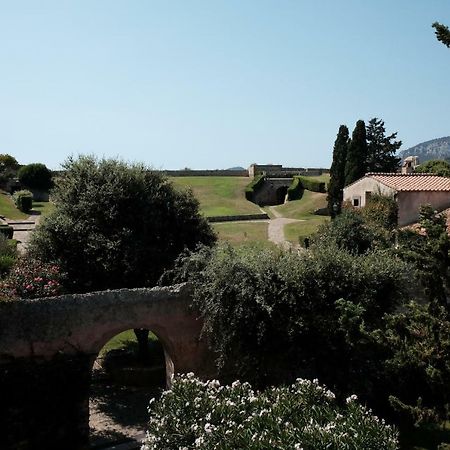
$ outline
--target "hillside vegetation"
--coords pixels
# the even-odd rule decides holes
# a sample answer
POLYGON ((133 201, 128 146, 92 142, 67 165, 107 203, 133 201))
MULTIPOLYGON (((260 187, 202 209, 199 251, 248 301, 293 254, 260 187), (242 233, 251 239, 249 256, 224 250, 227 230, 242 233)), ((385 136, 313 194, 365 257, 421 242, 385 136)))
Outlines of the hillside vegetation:
POLYGON ((203 214, 208 217, 215 216, 222 216, 244 214, 257 214, 261 212, 258 206, 245 199, 245 188, 251 180, 247 177, 242 177, 199 176, 195 177, 174 177, 170 178, 174 185, 183 188, 190 187, 200 203, 200 209, 203 214))

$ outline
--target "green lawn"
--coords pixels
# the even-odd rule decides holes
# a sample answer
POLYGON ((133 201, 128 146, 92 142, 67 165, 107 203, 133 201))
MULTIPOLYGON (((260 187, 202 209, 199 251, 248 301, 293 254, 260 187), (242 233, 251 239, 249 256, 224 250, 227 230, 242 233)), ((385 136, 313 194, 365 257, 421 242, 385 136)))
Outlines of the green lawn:
POLYGON ((251 243, 262 243, 265 245, 272 245, 268 240, 268 235, 267 231, 268 227, 268 222, 226 222, 222 223, 217 223, 211 224, 218 235, 220 241, 226 241, 235 246, 251 243))
POLYGON ((1 215, 9 219, 16 220, 23 220, 28 218, 29 214, 24 213, 18 210, 15 205, 10 195, 9 195, 2 191, 0 191, 0 215, 1 215))
POLYGON ((50 202, 33 202, 33 211, 35 211, 39 213, 44 217, 45 217, 51 213, 54 209, 54 204, 50 202))
POLYGON ((245 188, 251 180, 247 177, 226 177, 214 176, 206 177, 199 176, 195 177, 172 177, 171 180, 175 186, 182 187, 190 187, 200 203, 201 212, 206 216, 224 216, 242 214, 253 214, 261 212, 257 205, 253 204, 245 199, 245 188))
POLYGON ((276 206, 273 208, 284 217, 296 219, 309 219, 311 216, 316 217, 313 213, 315 209, 323 208, 327 206, 326 198, 327 194, 308 191, 309 190, 304 190, 302 199, 290 201, 282 205, 276 206))
MULTIPOLYGON (((100 357, 104 355, 111 350, 116 349, 127 347, 132 343, 137 345, 136 337, 133 330, 130 329, 114 336, 113 338, 106 343, 99 353, 100 357)), ((150 331, 149 336, 149 340, 158 341, 157 337, 152 333, 150 331)))
POLYGON ((319 176, 315 176, 309 177, 308 178, 319 181, 320 182, 325 182, 326 186, 328 185, 330 179, 330 175, 328 174, 323 174, 319 176))
POLYGON ((284 230, 285 238, 289 241, 295 244, 299 244, 303 245, 304 238, 309 237, 314 234, 318 230, 319 226, 331 219, 325 216, 314 216, 301 222, 288 224, 284 226, 284 230))

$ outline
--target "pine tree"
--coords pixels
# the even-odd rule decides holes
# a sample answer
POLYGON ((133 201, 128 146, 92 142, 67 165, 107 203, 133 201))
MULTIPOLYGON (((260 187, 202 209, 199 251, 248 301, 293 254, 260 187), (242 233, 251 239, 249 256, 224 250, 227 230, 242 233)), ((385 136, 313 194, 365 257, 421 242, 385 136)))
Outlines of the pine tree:
POLYGON ((445 45, 450 48, 450 31, 448 27, 444 25, 437 22, 436 22, 432 24, 432 27, 435 28, 435 32, 437 39, 445 45))
POLYGON ((328 194, 327 198, 329 214, 333 217, 340 213, 343 196, 343 190, 345 183, 345 168, 349 142, 349 131, 346 125, 340 125, 338 133, 334 144, 333 155, 333 160, 330 171, 330 181, 328 187, 328 194))
POLYGON ((367 152, 366 131, 365 122, 362 120, 358 120, 352 134, 352 138, 348 148, 345 169, 345 185, 348 185, 352 183, 365 175, 366 170, 367 152))
POLYGON ((394 133, 388 136, 385 135, 385 125, 383 120, 376 118, 372 118, 369 122, 366 129, 367 150, 366 171, 369 172, 396 172, 399 166, 400 159, 395 156, 397 151, 402 145, 402 141, 396 141, 397 133, 394 133))

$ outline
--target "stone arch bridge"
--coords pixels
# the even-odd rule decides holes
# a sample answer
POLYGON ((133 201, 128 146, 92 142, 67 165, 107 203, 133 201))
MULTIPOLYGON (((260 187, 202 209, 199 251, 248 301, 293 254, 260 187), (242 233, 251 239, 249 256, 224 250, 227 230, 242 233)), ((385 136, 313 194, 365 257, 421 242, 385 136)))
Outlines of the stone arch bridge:
POLYGON ((168 385, 174 373, 195 372, 199 377, 207 378, 215 376, 213 358, 200 337, 202 322, 191 309, 191 291, 189 285, 178 285, 164 288, 106 291, 41 299, 0 303, 0 417, 0 449, 88 449, 89 429, 89 392, 92 366, 99 352, 106 342, 119 333, 132 328, 148 328, 156 334, 164 347, 168 385))

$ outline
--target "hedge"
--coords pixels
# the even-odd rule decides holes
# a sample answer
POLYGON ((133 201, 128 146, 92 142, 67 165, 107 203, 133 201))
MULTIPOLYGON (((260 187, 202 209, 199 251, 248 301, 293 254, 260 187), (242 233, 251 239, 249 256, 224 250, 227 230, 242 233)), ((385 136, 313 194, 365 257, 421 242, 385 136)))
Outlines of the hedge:
POLYGON ((0 234, 2 234, 8 239, 12 239, 14 230, 13 231, 13 227, 9 225, 0 225, 0 234))
POLYGON ((326 186, 325 182, 321 182, 304 176, 300 176, 298 177, 304 189, 315 192, 325 193, 326 191, 326 186))
POLYGON ((15 192, 13 195, 13 199, 16 206, 19 210, 23 212, 28 213, 32 208, 33 197, 31 192, 27 190, 22 190, 15 192))
POLYGON ((253 180, 248 184, 245 190, 245 196, 247 200, 252 201, 254 200, 254 195, 259 188, 263 185, 265 178, 263 174, 258 174, 260 175, 255 176, 253 180))
POLYGON ((302 195, 304 188, 299 177, 294 177, 292 183, 289 187, 287 191, 288 199, 288 201, 300 199, 302 195))

